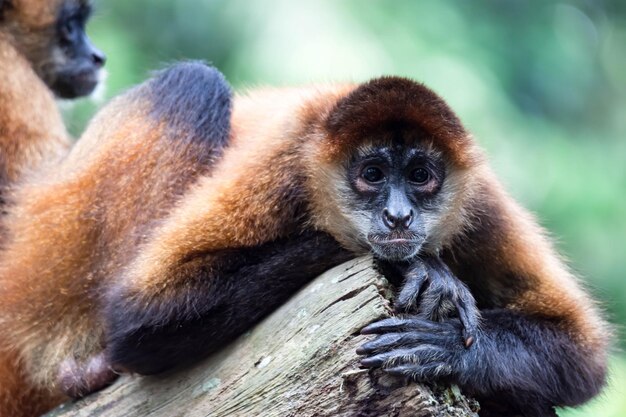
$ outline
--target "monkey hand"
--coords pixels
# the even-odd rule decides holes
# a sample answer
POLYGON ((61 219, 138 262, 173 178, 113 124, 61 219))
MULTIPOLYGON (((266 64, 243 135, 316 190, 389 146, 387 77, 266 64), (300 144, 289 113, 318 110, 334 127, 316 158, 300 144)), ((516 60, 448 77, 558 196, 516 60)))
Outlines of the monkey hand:
POLYGON ((405 272, 405 282, 394 304, 395 312, 416 312, 416 317, 437 322, 441 321, 449 317, 450 313, 457 312, 462 328, 459 335, 467 348, 475 341, 479 326, 480 313, 476 306, 475 300, 467 286, 453 274, 444 262, 438 257, 428 257, 419 260, 411 265, 405 272))
POLYGON ((471 347, 465 347, 458 341, 464 325, 457 319, 447 319, 441 322, 436 322, 416 316, 408 316, 404 318, 389 318, 369 325, 362 329, 361 334, 373 334, 380 335, 375 339, 366 343, 357 349, 357 354, 366 356, 361 360, 361 365, 367 368, 383 367, 385 371, 393 374, 406 376, 421 381, 430 381, 442 378, 457 380, 467 371, 466 367, 472 363, 479 349, 478 343, 471 347))

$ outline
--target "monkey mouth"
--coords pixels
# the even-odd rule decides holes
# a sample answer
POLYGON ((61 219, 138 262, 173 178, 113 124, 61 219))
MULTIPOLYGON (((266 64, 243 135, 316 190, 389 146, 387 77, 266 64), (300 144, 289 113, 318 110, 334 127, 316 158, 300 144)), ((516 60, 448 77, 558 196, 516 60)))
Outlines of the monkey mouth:
POLYGON ((421 244, 422 240, 416 239, 396 238, 392 238, 394 239, 380 240, 376 241, 377 244, 393 245, 406 244, 413 244, 417 243, 421 244))
POLYGON ((55 80, 51 88, 59 98, 71 99, 88 95, 92 93, 98 84, 99 80, 99 70, 84 70, 76 72, 68 72, 60 74, 55 80))
POLYGON ((394 261, 400 261, 409 259, 417 255, 425 241, 425 237, 414 233, 406 233, 401 235, 377 234, 368 234, 368 241, 374 254, 383 259, 394 261))

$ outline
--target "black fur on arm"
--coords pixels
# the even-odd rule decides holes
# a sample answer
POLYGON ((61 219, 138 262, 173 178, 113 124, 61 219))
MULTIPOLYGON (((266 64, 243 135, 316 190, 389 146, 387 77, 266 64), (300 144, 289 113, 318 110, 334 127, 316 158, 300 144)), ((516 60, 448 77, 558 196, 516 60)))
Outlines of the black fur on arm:
POLYGON ((596 358, 593 352, 587 351, 568 335, 563 324, 549 318, 528 316, 506 309, 494 309, 483 312, 484 322, 479 349, 472 352, 462 367, 467 370, 458 376, 459 384, 469 393, 474 394, 485 408, 491 410, 491 414, 485 413, 480 415, 504 415, 504 409, 512 414, 533 416, 556 415, 552 406, 573 406, 581 404, 599 393, 605 382, 606 368, 602 359, 596 358))
POLYGON ((191 363, 216 351, 244 332, 286 300, 304 284, 328 269, 352 258, 332 237, 324 233, 311 231, 298 236, 294 239, 286 239, 251 248, 233 250, 216 254, 198 255, 180 267, 178 273, 188 277, 183 284, 164 296, 156 296, 145 305, 145 296, 138 299, 119 288, 109 295, 106 311, 108 325, 106 350, 110 363, 117 368, 142 374, 154 374, 191 363))
POLYGON ((554 407, 579 405, 596 395, 604 385, 606 376, 605 359, 584 348, 567 331, 567 323, 555 318, 525 314, 509 309, 500 308, 481 310, 481 325, 474 344, 467 348, 458 340, 464 328, 458 318, 448 318, 438 322, 416 315, 411 315, 379 321, 364 328, 361 333, 380 335, 375 339, 364 344, 356 353, 366 356, 361 362, 364 367, 383 367, 390 373, 407 376, 420 381, 441 380, 456 383, 467 393, 477 398, 481 405, 480 416, 555 416, 554 407))
POLYGON ((597 394, 604 385, 606 370, 602 357, 596 360, 592 352, 586 351, 563 330, 563 323, 544 317, 533 317, 506 309, 482 310, 483 323, 475 343, 469 348, 465 348, 458 340, 463 327, 459 320, 453 318, 435 322, 414 316, 388 319, 370 325, 363 329, 364 334, 380 334, 378 338, 362 346, 357 353, 369 356, 361 361, 366 368, 384 366, 388 372, 408 376, 422 381, 441 380, 455 382, 466 392, 476 397, 481 404, 481 416, 555 416, 553 406, 572 406, 580 404, 597 394))

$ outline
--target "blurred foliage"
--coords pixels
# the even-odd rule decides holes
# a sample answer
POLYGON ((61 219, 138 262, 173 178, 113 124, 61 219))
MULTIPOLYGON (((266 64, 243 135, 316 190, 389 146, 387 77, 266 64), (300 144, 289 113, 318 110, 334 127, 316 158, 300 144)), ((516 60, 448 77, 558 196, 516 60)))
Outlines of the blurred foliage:
MULTIPOLYGON (((602 302, 619 328, 626 320, 626 16, 626 2, 618 0, 538 1, 510 0, 489 1, 337 0, 101 0, 88 29, 96 44, 107 52, 109 77, 106 97, 112 97, 173 60, 196 58, 214 63, 236 88, 265 84, 277 85, 325 81, 360 80, 383 74, 400 74, 425 82, 447 99, 488 152, 498 174, 515 197, 534 212, 557 239, 557 243, 602 302)), ((562 415, 626 416, 623 383, 626 379, 626 360, 618 354, 613 361, 613 383, 605 396, 583 410, 562 415)), ((100 103, 86 100, 65 107, 68 123, 77 136, 100 103)))

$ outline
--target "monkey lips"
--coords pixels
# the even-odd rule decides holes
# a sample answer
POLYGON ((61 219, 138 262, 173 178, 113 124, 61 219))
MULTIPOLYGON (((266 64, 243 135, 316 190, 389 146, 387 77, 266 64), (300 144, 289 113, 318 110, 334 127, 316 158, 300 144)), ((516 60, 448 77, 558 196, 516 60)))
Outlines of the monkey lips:
POLYGON ((369 243, 374 253, 378 256, 386 260, 406 260, 416 256, 419 252, 425 240, 425 236, 410 232, 392 233, 387 234, 377 233, 370 233, 367 237, 369 243))

